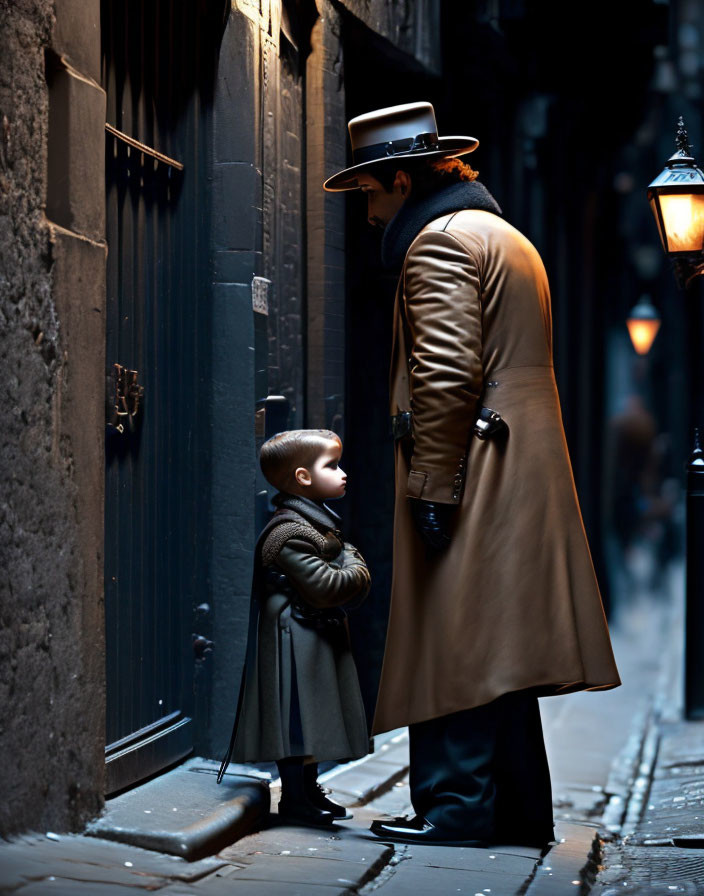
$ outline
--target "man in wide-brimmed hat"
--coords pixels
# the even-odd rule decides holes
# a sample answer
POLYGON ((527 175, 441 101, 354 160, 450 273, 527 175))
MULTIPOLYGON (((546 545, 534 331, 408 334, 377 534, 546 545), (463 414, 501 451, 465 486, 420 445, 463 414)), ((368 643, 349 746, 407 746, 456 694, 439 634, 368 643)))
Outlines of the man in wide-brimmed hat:
POLYGON ((327 191, 360 189, 367 194, 369 222, 385 227, 381 254, 386 265, 401 270, 395 302, 390 388, 396 483, 392 597, 385 653, 373 731, 410 726, 410 786, 415 818, 376 821, 371 829, 384 839, 455 844, 492 842, 546 844, 553 836, 551 792, 537 697, 579 690, 612 688, 620 684, 575 490, 553 370, 550 296, 544 266, 532 243, 504 220, 492 195, 476 179, 476 172, 459 159, 479 144, 473 137, 439 137, 431 104, 415 103, 370 112, 349 121, 353 165, 325 181, 327 191))

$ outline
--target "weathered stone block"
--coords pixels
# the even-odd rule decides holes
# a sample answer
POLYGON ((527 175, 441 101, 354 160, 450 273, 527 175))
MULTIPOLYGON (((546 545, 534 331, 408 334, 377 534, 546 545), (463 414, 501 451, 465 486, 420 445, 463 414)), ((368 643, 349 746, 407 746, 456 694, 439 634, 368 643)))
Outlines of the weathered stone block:
POLYGON ((214 105, 214 139, 215 161, 220 162, 248 162, 253 164, 257 157, 258 131, 257 112, 258 96, 260 88, 258 62, 259 50, 257 28, 250 19, 233 9, 230 14, 220 48, 214 105))
POLYGON ((56 15, 52 38, 52 47, 57 55, 61 56, 73 67, 97 83, 100 83, 101 47, 100 16, 100 0, 56 0, 56 15))
MULTIPOLYGON (((85 566, 84 590, 90 605, 83 608, 90 621, 86 635, 92 642, 98 632, 102 646, 102 613, 96 608, 103 591, 102 571, 103 535, 105 397, 105 269, 107 246, 52 227, 52 245, 54 297, 60 322, 64 366, 60 412, 56 419, 60 432, 54 436, 71 442, 74 481, 77 487, 78 521, 85 566)), ((102 691, 103 668, 95 682, 102 691)), ((102 727, 102 711, 98 717, 98 725, 102 727)), ((102 663, 102 652, 97 663, 102 663)))
POLYGON ((251 578, 251 561, 255 538, 254 523, 255 470, 256 456, 254 434, 254 316, 250 286, 234 284, 216 284, 213 289, 212 396, 212 458, 211 473, 212 545, 210 578, 213 609, 213 639, 216 643, 213 660, 212 722, 208 741, 198 747, 211 756, 218 756, 227 747, 246 644, 251 578))
POLYGON ((57 228, 51 228, 54 296, 60 322, 61 344, 64 365, 54 438, 70 446, 72 476, 75 492, 80 576, 75 576, 75 599, 80 608, 81 625, 74 647, 81 658, 83 685, 81 700, 81 762, 101 796, 104 770, 105 677, 103 593, 105 380, 105 270, 107 247, 57 228))
POLYGON ((221 283, 230 283, 249 284, 258 270, 260 255, 252 250, 242 249, 244 250, 215 250, 214 255, 214 281, 221 283))
POLYGON ((94 240, 102 240, 105 229, 105 92, 98 86, 81 77, 79 73, 58 63, 49 75, 49 136, 48 159, 47 216, 54 223, 94 240))
POLYGON ((255 249, 261 216, 261 175, 252 165, 241 163, 228 163, 214 165, 213 190, 213 239, 215 249, 238 250, 255 249))

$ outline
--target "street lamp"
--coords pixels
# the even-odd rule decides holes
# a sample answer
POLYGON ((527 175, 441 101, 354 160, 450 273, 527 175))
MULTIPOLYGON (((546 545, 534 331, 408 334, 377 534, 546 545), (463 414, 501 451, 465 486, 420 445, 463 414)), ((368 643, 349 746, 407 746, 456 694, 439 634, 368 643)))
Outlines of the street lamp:
MULTIPOLYGON (((694 320, 689 321, 691 358, 699 358, 698 340, 700 305, 691 287, 695 278, 704 272, 704 176, 692 156, 683 120, 679 118, 675 153, 670 157, 663 172, 649 185, 648 196, 665 252, 672 260, 675 275, 680 288, 687 288, 687 297, 694 320)), ((700 442, 699 431, 695 428, 695 443, 687 468, 686 519, 686 592, 684 701, 686 719, 704 719, 704 551, 704 453, 700 442)), ((695 414, 701 406, 700 378, 697 373, 692 379, 695 414)))
POLYGON ((649 351, 661 325, 660 318, 648 295, 643 295, 631 311, 626 323, 635 351, 641 355, 646 355, 649 351))
POLYGON ((698 168, 692 155, 682 117, 679 117, 675 153, 668 159, 665 169, 648 187, 648 197, 657 225, 664 250, 671 259, 679 287, 683 288, 704 271, 704 173, 698 168))

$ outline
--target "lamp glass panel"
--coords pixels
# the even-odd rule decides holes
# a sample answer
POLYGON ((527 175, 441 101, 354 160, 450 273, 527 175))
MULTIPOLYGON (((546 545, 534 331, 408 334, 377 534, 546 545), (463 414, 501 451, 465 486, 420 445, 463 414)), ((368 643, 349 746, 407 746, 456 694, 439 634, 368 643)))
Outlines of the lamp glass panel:
POLYGON ((649 351, 660 327, 662 321, 655 319, 644 320, 631 318, 627 321, 627 325, 633 346, 638 354, 643 355, 649 351))
POLYGON ((704 194, 667 194, 661 193, 659 197, 663 222, 667 237, 667 252, 700 252, 704 247, 704 194))
POLYGON ((659 209, 659 197, 654 192, 650 199, 650 206, 657 225, 658 232, 664 251, 668 252, 667 242, 662 230, 659 209))

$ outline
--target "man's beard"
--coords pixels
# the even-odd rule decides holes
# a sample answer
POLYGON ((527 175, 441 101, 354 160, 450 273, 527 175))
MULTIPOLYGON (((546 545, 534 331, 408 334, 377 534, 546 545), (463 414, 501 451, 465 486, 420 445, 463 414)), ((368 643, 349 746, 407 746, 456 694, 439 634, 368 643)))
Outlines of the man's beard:
POLYGON ((379 218, 375 216, 370 219, 370 224, 376 228, 385 229, 386 223, 379 218))

